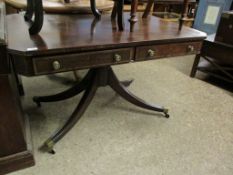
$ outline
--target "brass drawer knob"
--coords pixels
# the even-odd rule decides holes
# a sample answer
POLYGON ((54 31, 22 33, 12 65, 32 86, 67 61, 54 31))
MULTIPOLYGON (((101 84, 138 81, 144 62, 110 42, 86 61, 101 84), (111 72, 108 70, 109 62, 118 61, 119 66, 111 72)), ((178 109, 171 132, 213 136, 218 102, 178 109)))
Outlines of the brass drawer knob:
POLYGON ((121 61, 122 59, 121 55, 117 54, 114 54, 114 60, 117 62, 121 61))
POLYGON ((148 52, 148 56, 153 57, 155 55, 155 51, 151 49, 149 49, 148 52))
POLYGON ((188 47, 188 52, 194 52, 195 51, 194 46, 190 45, 188 47))
POLYGON ((61 67, 61 65, 59 61, 53 61, 52 65, 54 70, 59 70, 61 67))

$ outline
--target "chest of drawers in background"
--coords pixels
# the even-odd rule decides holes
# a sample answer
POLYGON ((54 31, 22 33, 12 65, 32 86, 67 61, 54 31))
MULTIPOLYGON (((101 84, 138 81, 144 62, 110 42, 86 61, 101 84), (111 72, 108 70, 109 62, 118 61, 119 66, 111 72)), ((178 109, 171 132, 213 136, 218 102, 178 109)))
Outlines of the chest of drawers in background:
POLYGON ((233 45, 233 11, 226 11, 228 12, 223 12, 216 35, 215 41, 216 39, 216 41, 228 44, 233 45))

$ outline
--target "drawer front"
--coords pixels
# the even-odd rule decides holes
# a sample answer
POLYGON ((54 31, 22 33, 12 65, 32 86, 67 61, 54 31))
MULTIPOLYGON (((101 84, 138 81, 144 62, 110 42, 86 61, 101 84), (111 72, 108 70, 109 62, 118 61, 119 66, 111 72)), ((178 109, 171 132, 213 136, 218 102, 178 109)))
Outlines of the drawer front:
POLYGON ((130 62, 133 56, 133 49, 131 48, 126 48, 122 49, 106 50, 104 51, 90 52, 75 54, 70 54, 55 56, 42 57, 38 58, 33 58, 33 62, 34 70, 35 75, 38 75, 52 73, 67 71, 71 70, 88 68, 101 66, 118 64, 130 62))
POLYGON ((136 49, 136 53, 135 60, 148 60, 152 59, 169 57, 183 55, 196 54, 200 53, 201 45, 202 47, 202 42, 189 42, 187 43, 166 44, 163 44, 148 46, 137 47, 136 49))

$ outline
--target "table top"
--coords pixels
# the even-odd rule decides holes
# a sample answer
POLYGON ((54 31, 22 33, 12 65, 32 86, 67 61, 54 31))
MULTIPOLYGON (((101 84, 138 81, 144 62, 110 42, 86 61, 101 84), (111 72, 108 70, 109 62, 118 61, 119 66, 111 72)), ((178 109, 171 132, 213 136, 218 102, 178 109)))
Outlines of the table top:
POLYGON ((130 18, 129 13, 125 13, 125 31, 118 31, 116 22, 111 22, 110 15, 102 15, 102 19, 95 24, 93 15, 45 15, 44 25, 39 35, 30 36, 28 32, 28 25, 24 20, 22 14, 16 14, 7 16, 8 49, 10 53, 25 55, 38 55, 71 52, 87 51, 96 50, 127 47, 141 45, 147 45, 159 43, 172 43, 190 41, 202 41, 206 36, 206 34, 197 30, 189 28, 184 26, 182 30, 178 32, 178 24, 165 22, 156 17, 152 16, 145 19, 141 19, 142 13, 137 14, 139 21, 133 25, 133 32, 130 32, 130 24, 127 20, 130 18))
MULTIPOLYGON (((43 7, 45 12, 50 13, 92 13, 90 7, 90 0, 71 0, 71 2, 69 3, 64 3, 64 0, 43 0, 43 7)), ((102 11, 111 10, 113 6, 113 1, 109 0, 97 0, 96 3, 97 8, 102 11)), ((11 6, 18 9, 26 9, 26 0, 5 0, 6 3, 11 6)))

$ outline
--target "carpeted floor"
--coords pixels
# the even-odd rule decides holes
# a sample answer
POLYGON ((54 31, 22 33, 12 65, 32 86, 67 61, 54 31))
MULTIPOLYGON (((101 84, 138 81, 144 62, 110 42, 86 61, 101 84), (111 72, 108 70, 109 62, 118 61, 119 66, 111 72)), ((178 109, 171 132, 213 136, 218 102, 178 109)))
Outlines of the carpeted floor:
MULTIPOLYGON (((31 99, 35 95, 44 95, 59 92, 69 87, 50 80, 45 76, 30 78, 23 78, 26 94, 23 100, 24 107, 30 118, 36 163, 34 167, 12 173, 12 175, 107 175, 233 175, 233 94, 198 79, 188 77, 193 61, 194 56, 189 56, 117 66, 113 67, 120 79, 135 78, 134 82, 129 89, 143 99, 166 106, 170 109, 170 118, 166 119, 160 114, 141 109, 130 104, 120 97, 116 96, 114 92, 108 87, 99 89, 92 103, 80 121, 64 139, 55 146, 56 154, 52 155, 38 151, 38 148, 51 133, 67 119, 79 100, 80 96, 61 102, 53 103, 45 103, 38 109, 31 99)), ((67 73, 62 76, 72 77, 72 73, 67 73)))

